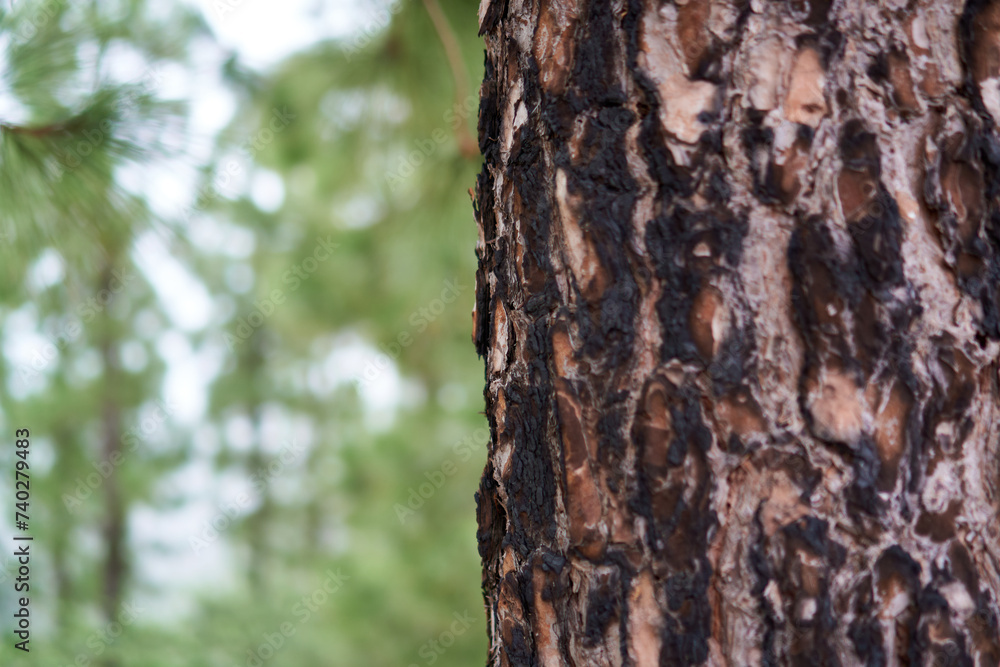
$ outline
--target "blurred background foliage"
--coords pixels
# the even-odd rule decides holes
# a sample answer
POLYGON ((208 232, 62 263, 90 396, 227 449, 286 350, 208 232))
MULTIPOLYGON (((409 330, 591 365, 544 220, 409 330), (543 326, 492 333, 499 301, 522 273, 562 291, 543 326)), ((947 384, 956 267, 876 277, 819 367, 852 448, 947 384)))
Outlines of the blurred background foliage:
POLYGON ((487 433, 481 411, 482 367, 470 342, 476 234, 468 191, 480 164, 473 137, 482 59, 474 0, 406 0, 382 3, 106 0, 3 0, 0 16, 0 613, 0 665, 233 666, 256 665, 335 666, 468 665, 486 661, 473 495, 485 460, 487 433), (31 653, 14 650, 14 515, 14 429, 31 431, 31 653), (241 44, 266 46, 281 36, 283 12, 302 12, 302 25, 326 26, 262 65, 241 44), (258 33, 227 40, 242 26, 258 25, 258 33))

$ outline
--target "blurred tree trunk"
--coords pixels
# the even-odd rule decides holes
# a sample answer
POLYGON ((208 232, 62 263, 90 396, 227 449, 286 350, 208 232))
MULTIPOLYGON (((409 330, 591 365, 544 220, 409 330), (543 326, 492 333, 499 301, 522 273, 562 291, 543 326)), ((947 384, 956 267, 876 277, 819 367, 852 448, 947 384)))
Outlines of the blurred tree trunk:
MULTIPOLYGON (((122 381, 120 362, 120 337, 117 333, 117 322, 106 312, 101 322, 98 342, 104 375, 101 414, 103 437, 101 460, 110 472, 104 482, 104 510, 102 532, 104 549, 102 607, 105 623, 115 622, 120 612, 124 587, 128 572, 126 533, 127 505, 119 471, 119 462, 123 456, 122 441, 121 389, 122 381)), ((101 272, 96 293, 101 296, 114 294, 114 270, 125 254, 114 243, 106 243, 105 248, 112 248, 101 272)), ((116 664, 108 658, 103 664, 116 664)))
POLYGON ((820 0, 550 1, 484 0, 479 13, 487 50, 478 140, 486 161, 475 195, 480 235, 474 341, 486 364, 486 410, 493 436, 477 503, 492 665, 999 665, 1000 531, 1000 376, 1000 2, 820 0))
MULTIPOLYGON (((55 602, 56 608, 55 617, 56 625, 60 632, 69 632, 72 615, 72 608, 77 592, 70 565, 73 555, 74 545, 72 541, 75 516, 68 511, 53 514, 51 521, 53 530, 51 540, 52 567, 56 598, 55 602)), ((82 449, 76 440, 78 428, 77 422, 63 419, 53 424, 52 433, 55 441, 59 446, 62 454, 54 460, 52 478, 61 480, 72 479, 81 462, 74 460, 74 455, 82 449)))
POLYGON ((249 533, 250 560, 248 570, 248 578, 255 595, 264 595, 267 591, 267 580, 266 576, 269 554, 268 533, 273 509, 269 484, 266 475, 263 423, 264 394, 259 387, 260 378, 265 372, 265 346, 266 330, 259 330, 252 338, 246 349, 244 363, 252 383, 247 389, 247 413, 253 424, 253 447, 248 458, 248 474, 252 480, 255 475, 261 475, 263 485, 260 491, 260 506, 246 519, 249 533))

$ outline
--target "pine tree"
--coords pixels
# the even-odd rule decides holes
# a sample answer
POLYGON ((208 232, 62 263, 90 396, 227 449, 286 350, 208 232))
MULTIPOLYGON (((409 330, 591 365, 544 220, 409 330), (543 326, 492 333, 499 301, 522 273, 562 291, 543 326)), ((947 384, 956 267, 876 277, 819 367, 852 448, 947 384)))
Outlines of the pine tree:
POLYGON ((1000 663, 1000 452, 997 354, 1000 350, 1000 57, 1000 2, 910 2, 716 0, 522 3, 483 0, 479 17, 487 48, 478 137, 486 162, 475 191, 479 238, 474 342, 486 365, 486 407, 493 440, 478 496, 480 554, 491 643, 490 665, 995 665, 1000 663))

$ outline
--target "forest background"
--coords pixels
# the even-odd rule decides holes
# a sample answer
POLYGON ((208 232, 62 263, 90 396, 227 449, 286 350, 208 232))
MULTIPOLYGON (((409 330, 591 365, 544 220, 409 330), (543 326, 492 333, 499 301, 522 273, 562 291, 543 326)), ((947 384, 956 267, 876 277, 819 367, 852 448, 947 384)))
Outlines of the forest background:
POLYGON ((474 133, 483 54, 472 0, 322 1, 216 0, 159 3, 145 0, 5 0, 0 9, 0 607, 2 665, 138 665, 156 667, 469 665, 484 662, 486 647, 473 495, 485 460, 488 436, 482 411, 482 368, 470 341, 476 233, 468 191, 481 164, 474 133), (15 536, 32 535, 30 654, 15 649, 15 536), (29 429, 30 518, 26 532, 15 527, 15 429, 29 429))

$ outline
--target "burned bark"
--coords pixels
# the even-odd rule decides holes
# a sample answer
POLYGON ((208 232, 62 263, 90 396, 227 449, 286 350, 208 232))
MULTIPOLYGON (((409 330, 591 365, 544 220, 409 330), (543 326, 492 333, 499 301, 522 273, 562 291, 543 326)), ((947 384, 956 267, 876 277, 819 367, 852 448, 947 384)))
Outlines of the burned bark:
POLYGON ((1000 0, 771 0, 482 0, 479 23, 487 46, 478 135, 485 162, 476 190, 479 261, 473 339, 486 365, 486 411, 493 437, 477 500, 492 665, 869 665, 1000 665, 1000 133, 1000 0))

